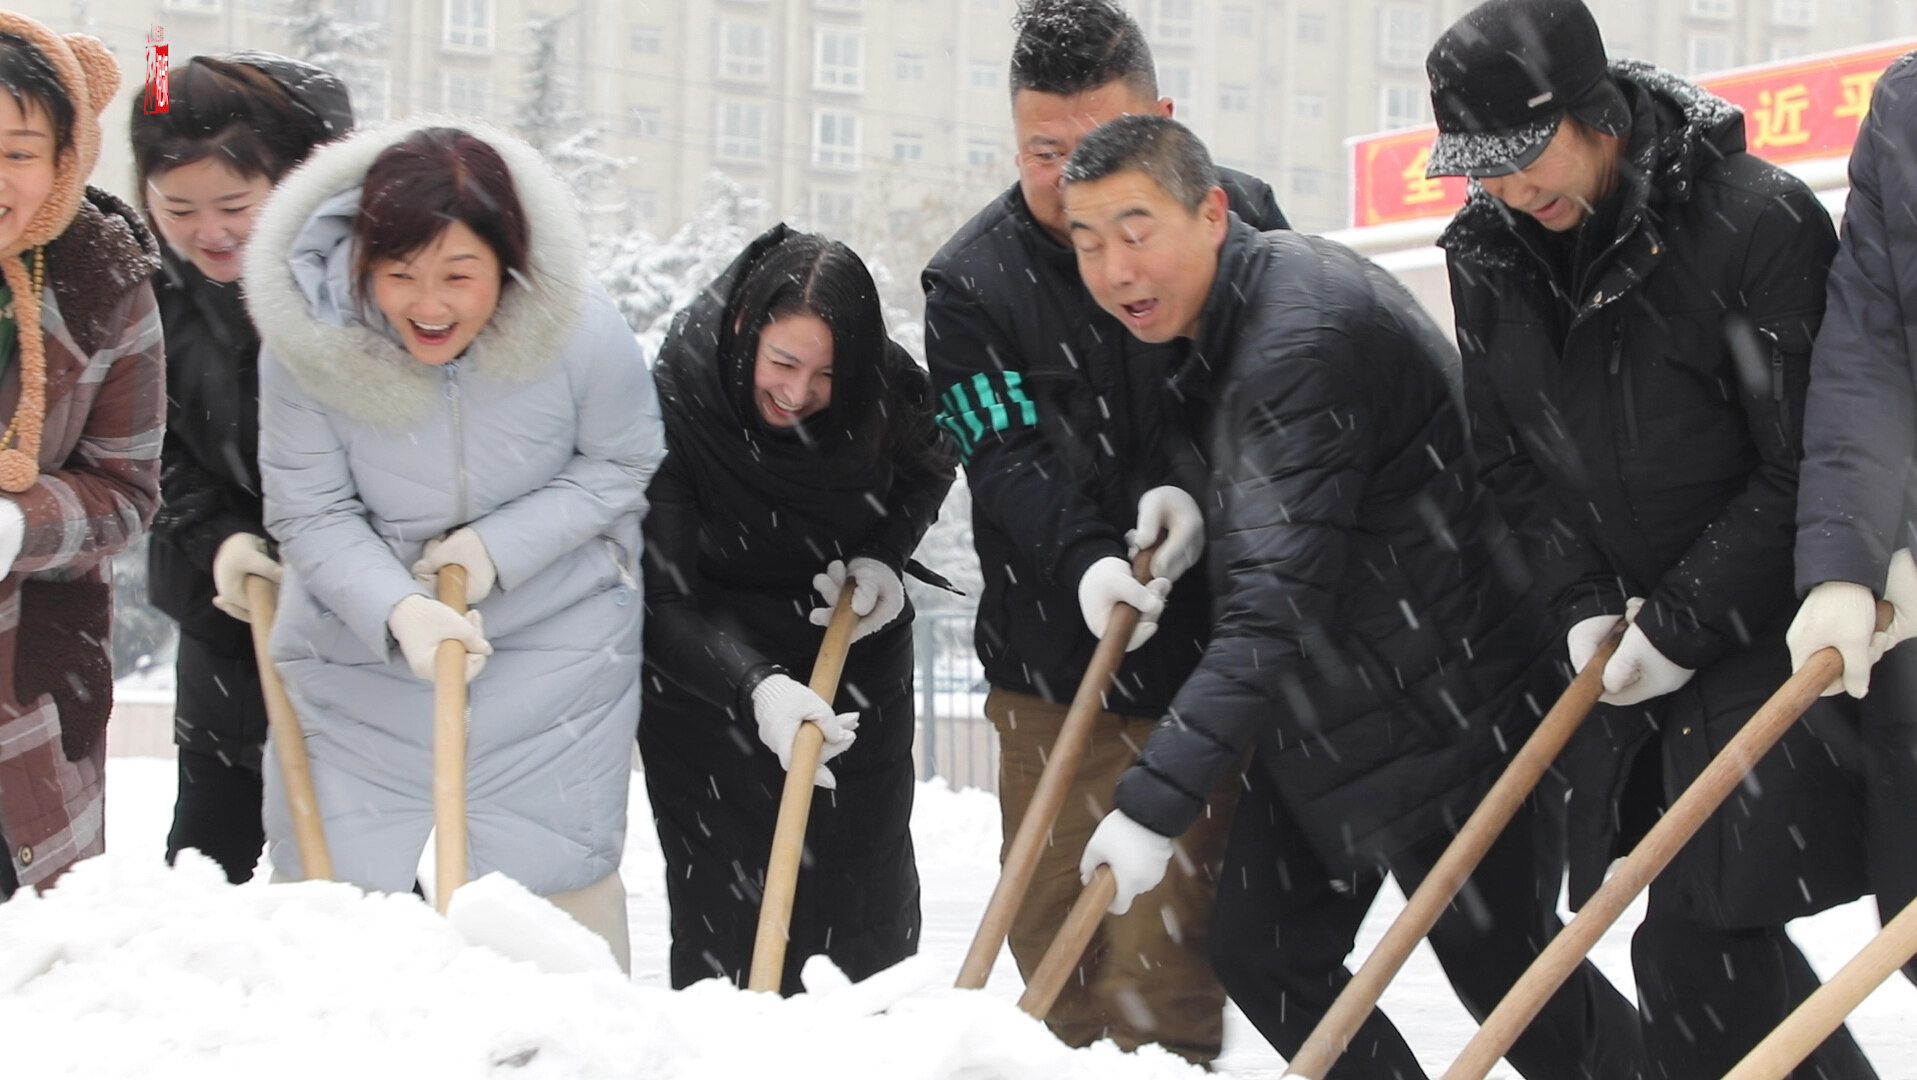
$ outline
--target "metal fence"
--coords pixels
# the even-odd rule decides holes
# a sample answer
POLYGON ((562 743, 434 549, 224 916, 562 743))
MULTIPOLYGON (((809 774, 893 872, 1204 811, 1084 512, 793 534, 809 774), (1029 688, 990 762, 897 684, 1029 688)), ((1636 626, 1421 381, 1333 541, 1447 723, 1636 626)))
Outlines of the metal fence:
POLYGON ((971 612, 919 612, 915 618, 918 776, 922 779, 943 776, 952 788, 973 787, 996 792, 998 737, 984 714, 984 702, 988 687, 972 641, 974 618, 971 612))

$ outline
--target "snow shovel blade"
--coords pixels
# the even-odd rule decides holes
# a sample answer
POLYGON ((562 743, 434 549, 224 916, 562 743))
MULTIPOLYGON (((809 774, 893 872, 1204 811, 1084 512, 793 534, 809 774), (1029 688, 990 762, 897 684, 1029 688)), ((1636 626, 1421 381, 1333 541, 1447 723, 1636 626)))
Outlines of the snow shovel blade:
POLYGON ((1602 672, 1629 625, 1622 618, 1604 639, 1485 796, 1362 965, 1290 1061, 1284 1075, 1322 1080, 1339 1058, 1419 942, 1428 934, 1490 847, 1501 834, 1603 694, 1602 672))
POLYGON ((308 880, 331 880, 334 875, 300 723, 271 657, 269 646, 272 625, 277 615, 277 586, 267 578, 250 574, 245 581, 245 592, 252 615, 251 633, 269 724, 289 806, 303 877, 308 880))
MULTIPOLYGON (((801 723, 792 748, 773 837, 747 987, 751 990, 777 992, 781 987, 797 878, 824 737, 818 726, 810 721, 801 723)), ((848 576, 842 585, 812 671, 809 688, 828 703, 833 703, 858 617, 851 605, 856 580, 848 576)))
MULTIPOLYGON (((1048 836, 1068 794, 1089 740, 1092 725, 1103 708, 1103 697, 1124 658, 1126 647, 1141 616, 1139 611, 1126 603, 1115 607, 1084 674, 1033 792, 1033 797, 1006 852, 1000 876, 954 985, 960 989, 983 989, 1034 876, 1048 836)), ((1150 565, 1157 543, 1138 552, 1133 561, 1133 575, 1141 584, 1151 581, 1150 565)))
MULTIPOLYGON (((435 906, 442 915, 447 912, 453 893, 466 881, 468 849, 466 810, 467 741, 466 720, 468 701, 466 674, 467 649, 459 640, 445 640, 439 646, 435 666, 433 785, 435 844, 435 906)), ((465 567, 454 564, 441 567, 436 576, 436 598, 463 615, 467 612, 465 567)))
MULTIPOLYGON (((1843 671, 1842 656, 1828 646, 1814 654, 1750 718, 1590 898, 1568 926, 1557 934, 1502 1000, 1445 1073, 1441 1080, 1482 1080, 1612 924, 1732 792, 1761 757, 1843 671)), ((1878 629, 1887 628, 1893 613, 1889 604, 1878 602, 1878 629)))
POLYGON ((1917 900, 1913 900, 1841 969, 1810 996, 1724 1076, 1722 1080, 1783 1080, 1844 1021, 1857 1006, 1917 953, 1917 900))

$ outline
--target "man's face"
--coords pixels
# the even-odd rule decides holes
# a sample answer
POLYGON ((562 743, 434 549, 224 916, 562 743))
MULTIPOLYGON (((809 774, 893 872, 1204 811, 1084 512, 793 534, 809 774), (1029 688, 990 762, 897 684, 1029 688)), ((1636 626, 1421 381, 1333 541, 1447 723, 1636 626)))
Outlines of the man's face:
POLYGON ((1213 186, 1195 211, 1187 209, 1143 171, 1125 170, 1098 180, 1071 183, 1063 192, 1065 212, 1081 275, 1096 301, 1143 341, 1156 343, 1196 335, 1203 307, 1216 275, 1218 256, 1229 222, 1224 190, 1213 186))
POLYGON ((1541 155, 1525 168, 1509 175, 1481 178, 1479 182, 1487 192, 1515 210, 1529 214, 1545 228, 1560 233, 1574 228, 1588 218, 1595 204, 1615 187, 1621 150, 1619 138, 1584 129, 1567 115, 1541 155))
POLYGON ((1173 111, 1170 97, 1154 101, 1139 94, 1122 80, 1115 80, 1091 90, 1067 96, 1020 89, 1013 100, 1013 112, 1021 193, 1034 218, 1060 241, 1069 241, 1060 190, 1062 168, 1085 134, 1122 114, 1155 114, 1169 117, 1173 111))

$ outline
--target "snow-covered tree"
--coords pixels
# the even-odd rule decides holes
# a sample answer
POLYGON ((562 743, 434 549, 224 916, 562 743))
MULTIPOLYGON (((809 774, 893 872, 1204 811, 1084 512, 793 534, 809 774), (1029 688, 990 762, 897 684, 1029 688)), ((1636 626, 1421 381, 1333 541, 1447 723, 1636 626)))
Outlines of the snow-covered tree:
POLYGON ((544 153, 549 150, 562 131, 569 129, 576 117, 566 108, 570 88, 560 71, 559 36, 567 15, 534 15, 522 25, 530 44, 520 97, 514 121, 516 132, 530 145, 544 153))
POLYGON ((530 44, 514 126, 518 134, 543 154, 573 191, 595 240, 597 261, 603 262, 610 254, 610 244, 597 238, 618 235, 617 220, 624 208, 617 181, 633 160, 610 154, 598 148, 605 132, 600 126, 583 124, 583 115, 572 107, 573 83, 562 73, 561 32, 569 15, 535 15, 523 25, 530 44))
POLYGON ((597 274, 650 355, 655 355, 674 313, 691 301, 739 252, 764 227, 767 205, 723 173, 715 171, 707 176, 705 197, 690 219, 663 244, 642 228, 632 227, 611 244, 597 274))
POLYGON ((285 0, 285 14, 274 18, 272 22, 285 28, 288 34, 290 55, 345 77, 352 68, 354 58, 379 49, 384 44, 376 24, 346 17, 335 11, 335 0, 285 0))

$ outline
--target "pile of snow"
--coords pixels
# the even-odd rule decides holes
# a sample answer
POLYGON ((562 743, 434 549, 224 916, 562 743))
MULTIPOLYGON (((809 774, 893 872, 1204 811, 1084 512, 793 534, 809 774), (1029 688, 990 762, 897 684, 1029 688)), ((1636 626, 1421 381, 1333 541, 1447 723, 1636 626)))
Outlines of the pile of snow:
MULTIPOLYGON (((25 893, 0 909, 0 1027, 12 1031, 9 1067, 31 1076, 148 1077, 369 1076, 610 1078, 621 1077, 949 1078, 1184 1077, 1191 1067, 1161 1052, 1125 1056, 1109 1045, 1070 1051, 1003 999, 943 988, 950 976, 928 960, 909 962, 855 986, 818 960, 806 972, 816 992, 786 1001, 712 980, 680 993, 631 983, 612 970, 559 975, 476 944, 413 895, 369 895, 347 884, 317 882, 232 888, 209 860, 188 855, 175 870, 140 852, 82 863, 45 897, 25 893)), ((534 940, 563 940, 583 931, 554 908, 499 879, 474 883, 486 909, 505 908, 535 923, 534 940)))

